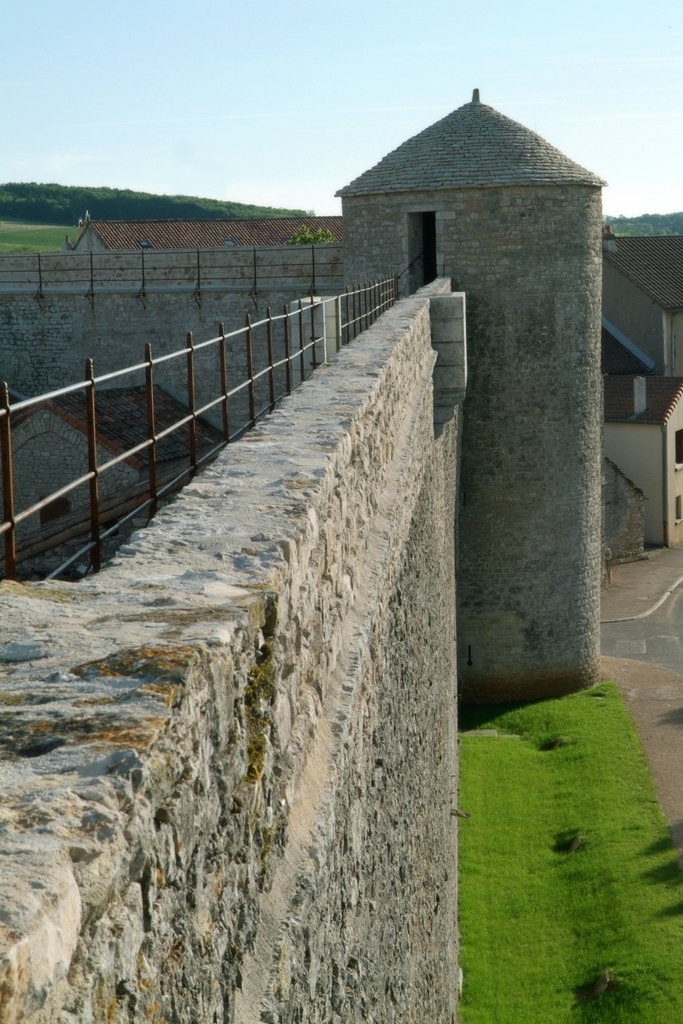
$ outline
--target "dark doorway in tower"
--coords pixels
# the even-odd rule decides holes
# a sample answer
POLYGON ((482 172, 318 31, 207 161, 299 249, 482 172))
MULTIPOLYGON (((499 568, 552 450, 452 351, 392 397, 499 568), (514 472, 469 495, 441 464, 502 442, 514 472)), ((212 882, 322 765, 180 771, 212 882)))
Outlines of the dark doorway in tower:
POLYGON ((408 289, 411 294, 424 285, 430 283, 437 275, 436 244, 436 217, 435 212, 416 212, 408 214, 408 252, 409 256, 408 289))
POLYGON ((436 233, 435 212, 424 212, 422 216, 423 256, 423 265, 424 277, 423 284, 428 284, 436 278, 437 274, 436 243, 436 233))

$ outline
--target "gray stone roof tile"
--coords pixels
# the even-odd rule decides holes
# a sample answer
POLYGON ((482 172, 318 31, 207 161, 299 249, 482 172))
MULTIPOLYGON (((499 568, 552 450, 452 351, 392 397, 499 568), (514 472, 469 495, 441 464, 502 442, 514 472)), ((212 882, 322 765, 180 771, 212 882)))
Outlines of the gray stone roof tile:
POLYGON ((342 197, 367 194, 447 188, 488 187, 511 185, 557 184, 603 186, 603 180, 571 160, 535 133, 475 98, 405 142, 374 166, 335 194, 342 197))
POLYGON ((683 309, 683 236, 678 236, 617 236, 615 252, 604 252, 605 259, 620 271, 659 305, 663 309, 683 309))

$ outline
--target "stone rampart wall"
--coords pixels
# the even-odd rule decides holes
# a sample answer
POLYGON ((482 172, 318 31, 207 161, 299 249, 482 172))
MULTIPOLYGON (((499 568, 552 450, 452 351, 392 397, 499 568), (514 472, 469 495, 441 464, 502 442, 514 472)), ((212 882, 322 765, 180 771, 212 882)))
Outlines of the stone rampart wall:
POLYGON ((424 294, 402 301, 210 467, 125 548, 100 575, 75 584, 0 585, 0 855, 0 1018, 3 1024, 193 1022, 416 1020, 452 1024, 456 988, 456 819, 451 815, 456 782, 453 504, 458 407, 444 415, 445 381, 435 437, 429 302, 424 294))
MULTIPOLYGON (((283 306, 307 294, 315 282, 316 294, 337 294, 344 289, 342 245, 247 248, 199 251, 200 270, 197 271, 197 250, 105 253, 93 255, 93 289, 90 293, 90 253, 62 253, 43 256, 39 278, 37 254, 0 255, 0 378, 23 396, 34 396, 83 378, 85 358, 94 359, 95 374, 103 374, 142 361, 145 343, 150 343, 155 357, 182 348, 189 330, 198 342, 216 336, 220 321, 228 332, 244 327, 247 313, 254 322, 264 318, 270 305, 274 316, 283 313, 283 306), (42 296, 37 294, 42 280, 42 296)), ((196 355, 197 402, 206 403, 221 392, 218 350, 217 346, 196 355)), ((181 399, 187 395, 184 358, 158 367, 156 378, 181 399)), ((228 341, 228 375, 230 388, 245 377, 247 365, 244 337, 228 341)), ((264 327, 253 335, 255 371, 266 365, 266 333, 264 327)), ((275 358, 285 355, 280 328, 275 330, 275 358)), ((117 381, 119 387, 142 383, 139 375, 117 381)), ((235 401, 235 414, 242 420, 244 402, 235 401)))

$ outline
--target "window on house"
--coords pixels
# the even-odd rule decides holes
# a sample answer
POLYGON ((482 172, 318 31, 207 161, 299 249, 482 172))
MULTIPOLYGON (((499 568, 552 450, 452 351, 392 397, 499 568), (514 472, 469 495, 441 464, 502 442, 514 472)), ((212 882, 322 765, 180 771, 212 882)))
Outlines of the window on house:
POLYGON ((680 522, 683 517, 682 514, 682 497, 679 495, 675 497, 675 516, 676 522, 680 522))
POLYGON ((675 432, 675 460, 677 464, 683 464, 683 429, 675 432))
POLYGON ((146 239, 141 239, 137 241, 139 245, 142 249, 151 249, 152 247, 151 242, 146 239))
POLYGON ((69 501, 67 495, 55 500, 40 510, 40 525, 44 526, 68 514, 69 510, 69 501))
POLYGON ((235 240, 231 238, 225 238, 223 241, 223 245, 226 246, 235 246, 236 244, 235 240))

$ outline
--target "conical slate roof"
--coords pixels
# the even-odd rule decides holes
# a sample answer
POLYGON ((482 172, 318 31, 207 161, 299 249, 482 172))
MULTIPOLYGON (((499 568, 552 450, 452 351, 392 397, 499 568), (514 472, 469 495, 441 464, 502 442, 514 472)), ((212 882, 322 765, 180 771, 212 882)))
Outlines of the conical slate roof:
POLYGON ((567 157, 535 133, 480 101, 476 89, 472 100, 405 142, 374 166, 335 194, 342 196, 449 188, 486 187, 513 185, 561 184, 603 186, 605 182, 567 157))

